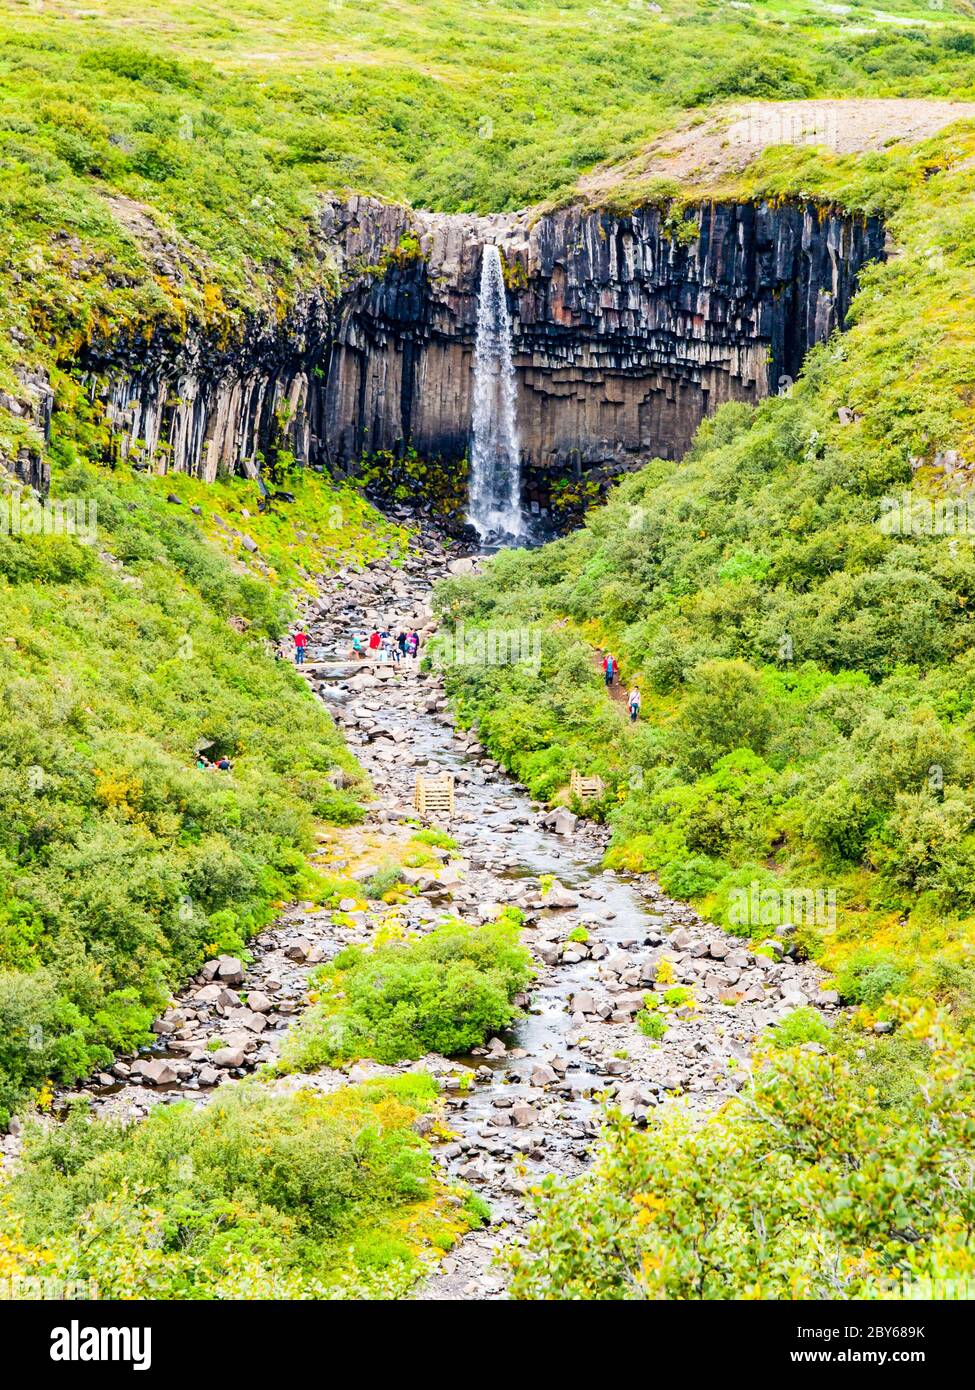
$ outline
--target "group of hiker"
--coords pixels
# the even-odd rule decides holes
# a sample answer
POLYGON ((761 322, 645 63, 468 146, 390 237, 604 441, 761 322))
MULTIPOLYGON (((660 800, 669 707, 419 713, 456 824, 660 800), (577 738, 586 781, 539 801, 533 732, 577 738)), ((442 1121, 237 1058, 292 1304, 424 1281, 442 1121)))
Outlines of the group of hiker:
MULTIPOLYGON (((421 636, 416 630, 400 630, 396 636, 384 629, 375 628, 369 634, 357 632, 352 637, 352 655, 354 659, 367 656, 382 661, 390 660, 397 663, 407 657, 417 659, 421 636)), ((300 624, 292 634, 295 651, 295 663, 302 666, 305 662, 309 639, 305 627, 300 624)))
POLYGON ((210 770, 231 771, 233 764, 224 754, 213 760, 208 759, 202 751, 198 751, 196 765, 198 769, 205 770, 210 770))
MULTIPOLYGON (((602 664, 607 690, 617 683, 620 674, 618 662, 612 653, 607 653, 602 664)), ((636 722, 639 716, 642 700, 640 689, 635 683, 627 698, 627 707, 629 711, 631 722, 636 722)))
POLYGON ((361 657, 367 654, 377 660, 398 662, 408 657, 416 660, 421 638, 416 630, 400 630, 395 637, 386 629, 373 629, 367 638, 364 633, 353 634, 352 645, 353 657, 361 657))

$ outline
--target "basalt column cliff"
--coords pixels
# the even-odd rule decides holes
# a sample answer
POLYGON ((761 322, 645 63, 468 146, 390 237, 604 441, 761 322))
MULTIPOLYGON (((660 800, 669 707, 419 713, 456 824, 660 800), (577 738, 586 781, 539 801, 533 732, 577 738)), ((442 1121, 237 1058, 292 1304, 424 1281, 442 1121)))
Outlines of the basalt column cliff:
POLYGON ((758 400, 798 373, 806 350, 842 325, 862 264, 883 254, 884 232, 878 219, 857 219, 810 205, 702 204, 684 225, 670 225, 658 209, 646 208, 622 216, 573 208, 536 217, 448 217, 414 213, 358 199, 328 209, 326 232, 342 249, 345 289, 330 358, 321 428, 336 463, 408 441, 425 456, 458 457, 467 448, 471 415, 471 370, 481 246, 492 241, 500 246, 509 290, 518 390, 518 428, 525 467, 537 474, 681 455, 703 417, 727 399, 758 400))
POLYGON ((220 470, 252 473, 281 446, 302 462, 343 472, 364 455, 411 446, 428 459, 460 460, 469 448, 478 288, 484 244, 499 246, 507 288, 517 389, 517 429, 529 501, 543 499, 550 480, 587 469, 611 472, 657 455, 680 456, 701 419, 726 399, 757 400, 798 372, 807 349, 842 324, 862 265, 883 255, 883 224, 809 204, 702 204, 679 221, 650 206, 623 214, 580 209, 484 217, 430 214, 365 198, 328 202, 321 213, 322 283, 284 318, 253 316, 236 342, 215 344, 200 330, 183 338, 88 348, 81 367, 109 413, 124 452, 150 466, 214 477, 220 470))

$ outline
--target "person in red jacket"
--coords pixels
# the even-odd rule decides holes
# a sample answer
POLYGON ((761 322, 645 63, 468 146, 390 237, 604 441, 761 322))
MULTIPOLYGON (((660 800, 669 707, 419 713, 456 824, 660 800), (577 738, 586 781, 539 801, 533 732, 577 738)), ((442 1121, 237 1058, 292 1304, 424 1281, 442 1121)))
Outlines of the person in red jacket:
POLYGON ((606 686, 609 687, 613 685, 618 671, 618 666, 615 657, 609 652, 603 660, 602 667, 604 673, 606 686))
POLYGON ((308 642, 308 638, 304 628, 299 628, 293 637, 295 648, 295 656, 296 664, 303 664, 305 659, 306 650, 308 642))

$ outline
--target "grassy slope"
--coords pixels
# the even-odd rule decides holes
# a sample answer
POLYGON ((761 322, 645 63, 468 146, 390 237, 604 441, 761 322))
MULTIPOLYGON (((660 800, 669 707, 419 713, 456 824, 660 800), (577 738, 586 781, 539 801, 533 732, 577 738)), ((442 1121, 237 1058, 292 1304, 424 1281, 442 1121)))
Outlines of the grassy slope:
MULTIPOLYGON (((121 568, 70 542, 2 541, 3 581, 0 965, 0 1109, 49 1077, 68 1078, 137 1038, 168 987, 215 945, 236 947, 285 894, 331 890, 310 880, 303 859, 316 814, 355 814, 326 784, 335 764, 354 772, 327 718, 262 647, 284 618, 275 585, 302 583, 317 566, 402 539, 376 533, 358 501, 301 484, 302 538, 287 517, 255 518, 252 488, 171 485, 207 512, 201 523, 163 502, 159 481, 78 472, 100 452, 101 422, 88 418, 69 373, 84 342, 200 319, 231 334, 247 308, 283 310, 304 283, 330 275, 311 249, 310 218, 320 191, 348 186, 443 208, 509 208, 564 194, 594 161, 626 155, 693 105, 734 98, 864 94, 973 96, 975 60, 968 13, 894 3, 886 9, 916 21, 904 28, 859 5, 841 18, 809 4, 729 6, 678 0, 664 12, 599 3, 355 4, 284 16, 278 3, 183 5, 113 0, 92 13, 49 2, 0 6, 0 390, 18 390, 12 366, 26 357, 56 370, 55 489, 98 493, 103 546, 121 568), (238 755, 234 778, 221 782, 189 765, 198 736, 216 736, 238 755), (160 233, 158 256, 111 215, 119 194, 137 203, 160 233), (235 568, 200 541, 201 530, 224 543, 235 568), (240 549, 238 530, 259 541, 260 561, 240 549)), ((754 424, 731 412, 688 470, 687 514, 706 511, 710 533, 695 540, 686 525, 667 533, 675 576, 644 541, 619 555, 611 510, 543 560, 507 559, 511 612, 575 613, 577 626, 545 638, 564 666, 539 714, 507 692, 467 692, 485 710, 494 705, 539 753, 525 774, 554 786, 550 742, 567 735, 581 762, 603 743, 628 776, 635 759, 598 689, 570 683, 573 660, 590 671, 580 620, 591 617, 637 663, 660 615, 640 595, 663 592, 678 633, 660 640, 696 662, 694 643, 764 661, 760 637, 724 624, 772 586, 762 541, 797 499, 798 537, 810 545, 785 589, 816 593, 825 574, 877 560, 861 537, 830 552, 821 506, 847 516, 850 494, 830 495, 838 470, 855 498, 903 476, 905 452, 961 441, 967 426, 967 222, 960 185, 944 219, 932 220, 930 195, 953 188, 898 157, 839 162, 796 152, 764 160, 751 191, 818 191, 858 206, 903 206, 907 260, 878 276, 846 364, 825 362, 797 402, 767 406, 754 424), (754 520, 728 503, 767 474, 771 498, 754 520), (605 577, 639 566, 640 591, 602 602, 605 577), (710 616, 684 601, 709 593, 719 553, 732 563, 710 616), (837 403, 858 406, 865 420, 840 439, 831 416, 837 403), (811 483, 796 477, 800 446, 811 449, 811 483), (939 373, 957 387, 944 410, 939 373), (943 266, 923 254, 940 237, 943 266)), ((383 1178, 382 1149, 402 1157, 416 1095, 392 1096, 378 1138, 365 1101, 290 1101, 234 1116, 163 1115, 151 1122, 148 1145, 82 1126, 35 1148, 21 1190, 4 1196, 0 1270, 81 1274, 166 1293, 319 1293, 335 1272, 336 1238, 362 1240, 365 1264, 389 1271, 401 1249, 389 1221, 427 1222, 424 1162, 413 1154, 390 1191, 383 1178), (348 1153, 380 1155, 363 1190, 347 1192, 348 1153), (298 1194, 275 1187, 275 1163, 309 1176, 298 1194), (113 1173, 145 1182, 153 1200, 119 1191, 113 1173), (233 1174, 232 1207, 220 1182, 233 1174)), ((795 695, 782 673, 763 672, 759 705, 780 743, 766 747, 746 836, 732 797, 733 831, 708 858, 722 870, 780 835, 779 806, 797 791, 780 753, 791 707, 803 728, 820 673, 806 671, 795 695)), ((692 802, 701 782, 644 729, 638 751, 646 786, 625 808, 653 838, 658 770, 692 802)), ((954 571, 944 599, 919 585, 946 633, 930 664, 949 660, 960 640, 954 571)), ((967 740, 965 679, 930 695, 949 739, 967 740)), ((930 693, 913 677, 864 697, 883 722, 930 693)), ((833 697, 809 754, 845 756, 842 701, 833 697)), ((818 852, 794 813, 773 849, 804 867, 818 852)), ((654 700, 661 729, 681 717, 683 670, 654 700)), ((0 405, 0 454, 14 448, 26 427, 0 405)), ((670 464, 661 470, 660 507, 685 483, 670 464)), ((486 587, 464 601, 490 613, 500 598, 486 587)), ((707 821, 720 841, 728 799, 707 821)), ((641 839, 635 851, 648 863, 659 853, 641 839)), ((956 958, 967 937, 950 927, 956 958)), ((872 611, 858 590, 847 605, 872 611)), ((967 750, 950 768, 963 779, 967 750)))
MULTIPOLYGON (((876 1009, 888 989, 944 995, 971 1012, 975 939, 975 671, 971 658, 975 560, 970 535, 888 536, 877 526, 883 496, 954 489, 933 462, 940 450, 975 459, 974 141, 942 136, 892 168, 878 157, 862 169, 866 181, 882 177, 899 210, 890 223, 901 254, 866 274, 849 333, 814 353, 794 394, 751 409, 732 405, 704 425, 687 460, 653 463, 623 484, 583 530, 537 553, 502 555, 484 582, 456 581, 442 594, 445 610, 471 623, 502 627, 537 620, 544 632, 541 679, 522 668, 453 668, 448 675, 464 715, 477 719, 486 742, 541 795, 554 795, 575 765, 609 779, 616 862, 659 870, 665 886, 733 924, 733 887, 794 885, 838 892, 838 918, 804 930, 809 946, 838 971, 844 996, 876 1009), (605 698, 590 660, 592 645, 612 646, 644 691, 644 719, 634 732, 605 698)), ((770 916, 742 927, 761 939, 776 923, 770 916)), ((828 162, 816 157, 815 178, 828 177, 828 162)))
MULTIPOLYGON (((799 98, 810 95, 972 95, 975 91, 973 27, 965 8, 937 10, 900 0, 888 8, 904 25, 857 4, 844 17, 789 0, 743 10, 699 0, 671 0, 659 16, 646 7, 571 0, 557 6, 538 0, 500 0, 495 5, 336 3, 306 14, 286 14, 271 0, 245 7, 116 0, 84 12, 61 0, 38 9, 7 0, 0 4, 0 289, 2 326, 19 334, 0 333, 0 389, 16 389, 12 365, 21 358, 70 365, 81 345, 165 322, 178 331, 190 317, 230 333, 246 307, 283 308, 302 284, 329 274, 314 255, 309 229, 316 198, 326 189, 366 190, 440 208, 498 210, 565 194, 594 161, 626 156, 692 107, 741 96, 799 98), (116 218, 109 200, 121 195, 136 202, 160 235, 161 257, 116 218)), ((0 407, 0 448, 10 449, 25 428, 0 407)))
MULTIPOLYGON (((249 935, 269 920, 279 899, 329 892, 305 867, 315 819, 354 819, 364 781, 328 717, 288 665, 274 662, 267 639, 281 634, 291 607, 282 584, 234 566, 201 532, 218 508, 235 517, 270 558, 293 522, 286 516, 239 518, 242 495, 227 485, 205 501, 203 518, 167 503, 164 480, 96 472, 70 460, 79 450, 59 417, 54 442, 60 493, 98 506, 98 546, 67 536, 0 536, 3 639, 0 649, 0 695, 4 708, 0 786, 0 1111, 48 1077, 68 1081, 144 1037, 150 1019, 173 987, 215 949, 242 950, 249 935), (209 741, 236 760, 230 777, 196 770, 194 749, 209 741), (339 768, 352 791, 332 789, 339 768)), ((300 484, 306 531, 281 567, 288 583, 322 564, 325 543, 332 562, 377 553, 404 538, 344 492, 310 478, 300 484), (319 516, 334 528, 313 531, 319 516)))

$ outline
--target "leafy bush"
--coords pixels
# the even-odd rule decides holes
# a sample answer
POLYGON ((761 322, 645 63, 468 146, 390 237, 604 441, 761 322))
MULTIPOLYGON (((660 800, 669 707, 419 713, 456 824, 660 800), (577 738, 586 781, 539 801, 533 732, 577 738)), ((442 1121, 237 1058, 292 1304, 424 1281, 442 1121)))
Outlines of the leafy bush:
POLYGON ((532 969, 528 952, 518 942, 518 926, 506 918, 476 928, 453 922, 444 923, 428 935, 405 942, 392 941, 369 950, 348 947, 323 969, 319 978, 324 998, 309 1011, 289 1040, 282 1062, 285 1069, 302 1070, 366 1057, 385 1063, 418 1058, 431 1051, 449 1056, 464 1053, 509 1025, 517 1014, 511 1000, 530 982, 532 969))
POLYGON ((667 1030, 668 1025, 666 1020, 658 1011, 645 1008, 636 1013, 636 1021, 639 1031, 644 1035, 655 1040, 659 1040, 663 1038, 667 1030))
POLYGON ((770 1030, 771 1040, 776 1048, 784 1049, 801 1045, 808 1042, 816 1043, 824 1046, 829 1045, 832 1039, 831 1031, 819 1012, 811 1007, 800 1007, 791 1012, 770 1030))
POLYGON ((917 1074, 907 1070, 913 1095, 880 1108, 875 1092, 855 1065, 838 1055, 773 1049, 741 1095, 714 1116, 702 1117, 675 1106, 656 1111, 644 1135, 618 1113, 610 1112, 595 1166, 574 1182, 547 1178, 533 1199, 537 1218, 527 1227, 527 1243, 508 1254, 515 1298, 585 1299, 903 1298, 905 1283, 947 1280, 946 1288, 964 1289, 975 1268, 966 1233, 973 1214, 969 1172, 971 1127, 975 1118, 975 1052, 939 1021, 919 1019, 906 1030, 930 1040, 921 1098, 917 1074))
POLYGON ((23 1159, 0 1204, 0 1233, 19 1250, 16 1273, 28 1276, 62 1271, 77 1279, 94 1279, 102 1298, 264 1298, 271 1292, 297 1298, 372 1297, 401 1293, 418 1271, 419 1254, 449 1247, 459 1233, 484 1219, 476 1209, 456 1208, 450 1216, 437 1205, 441 1190, 427 1146, 414 1129, 414 1119, 433 1106, 437 1087, 428 1075, 408 1075, 345 1088, 329 1097, 310 1090, 277 1097, 258 1085, 229 1086, 202 1108, 179 1105, 155 1109, 148 1118, 128 1125, 90 1118, 78 1104, 63 1125, 28 1129, 23 1159))
POLYGON ((404 881, 402 870, 397 865, 388 865, 374 872, 364 883, 363 887, 368 897, 375 900, 383 898, 385 894, 389 892, 404 881))
POLYGON ((908 980, 906 969, 896 961, 871 950, 865 949, 857 952, 844 963, 837 976, 836 986, 844 1002, 875 1007, 883 1002, 886 996, 902 991, 908 980))

